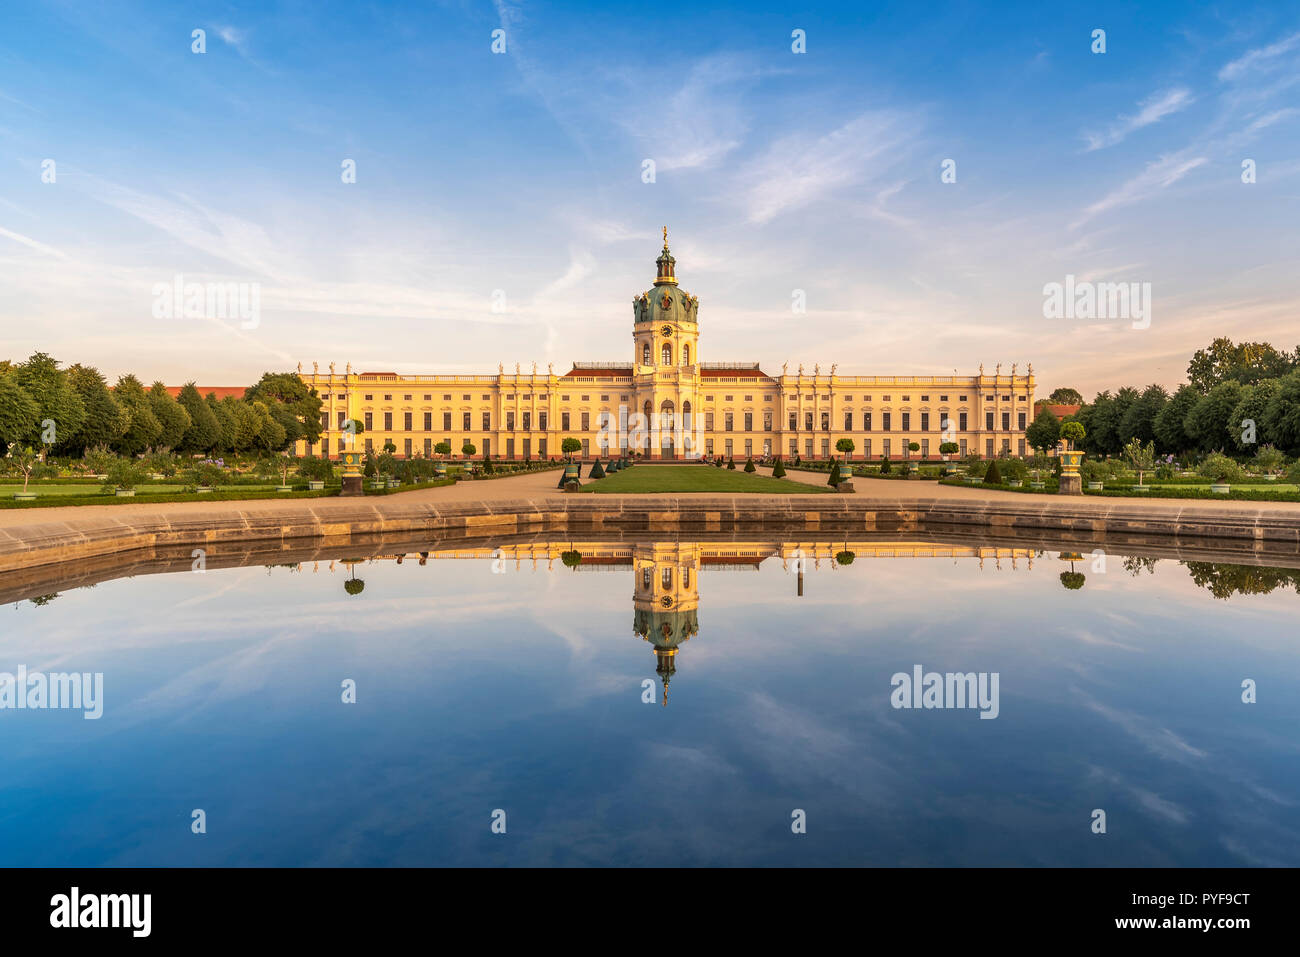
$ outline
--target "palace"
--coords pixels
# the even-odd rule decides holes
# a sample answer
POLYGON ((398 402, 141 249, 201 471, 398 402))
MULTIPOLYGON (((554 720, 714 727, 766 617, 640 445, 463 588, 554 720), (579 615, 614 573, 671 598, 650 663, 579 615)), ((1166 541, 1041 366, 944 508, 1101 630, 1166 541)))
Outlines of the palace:
POLYGON ((837 374, 838 364, 770 375, 753 362, 701 362, 698 299, 679 286, 666 232, 652 288, 632 298, 633 359, 629 362, 575 362, 567 373, 506 371, 483 375, 401 375, 390 372, 327 371, 300 372, 304 381, 323 398, 320 450, 299 441, 296 453, 338 456, 349 419, 364 423, 364 447, 378 449, 391 441, 400 457, 431 456, 434 446, 446 440, 457 455, 467 442, 476 448, 475 456, 511 460, 558 457, 565 437, 579 440, 583 458, 631 451, 652 459, 771 456, 830 459, 842 437, 854 441, 853 459, 936 459, 941 442, 957 442, 962 456, 1026 455, 1025 430, 1032 418, 1035 383, 1031 364, 1024 373, 983 372, 970 376, 858 376, 837 374))

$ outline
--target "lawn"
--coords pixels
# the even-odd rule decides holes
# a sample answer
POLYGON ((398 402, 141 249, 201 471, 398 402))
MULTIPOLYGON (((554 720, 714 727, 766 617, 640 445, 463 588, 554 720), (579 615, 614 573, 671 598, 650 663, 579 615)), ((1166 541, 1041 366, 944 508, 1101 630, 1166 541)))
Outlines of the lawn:
POLYGON ((751 493, 775 495, 796 494, 814 494, 831 491, 829 486, 819 486, 783 479, 701 465, 640 465, 597 480, 583 479, 582 492, 635 494, 642 493, 751 493))

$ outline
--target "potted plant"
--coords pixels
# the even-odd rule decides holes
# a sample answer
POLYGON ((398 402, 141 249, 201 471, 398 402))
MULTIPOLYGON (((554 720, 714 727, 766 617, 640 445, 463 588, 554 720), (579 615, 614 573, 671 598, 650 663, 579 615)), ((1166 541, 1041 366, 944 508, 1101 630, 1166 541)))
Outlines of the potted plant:
POLYGON ((224 460, 204 459, 193 466, 191 472, 196 492, 200 494, 210 494, 217 486, 229 483, 229 475, 224 467, 224 460))
POLYGON ((1081 473, 1088 489, 1094 491, 1104 490, 1104 480, 1107 475, 1107 471, 1103 464, 1096 460, 1090 460, 1082 465, 1081 473))
POLYGON ((133 497, 135 493, 135 487, 143 478, 144 471, 134 458, 128 457, 119 457, 114 460, 108 468, 102 487, 107 492, 111 492, 117 497, 133 497))
POLYGON ((1086 577, 1083 573, 1075 571, 1074 562, 1083 560, 1082 554, 1078 552, 1062 552, 1058 555, 1061 560, 1070 562, 1070 572, 1061 572, 1059 578, 1063 587, 1069 590, 1079 590, 1085 585, 1086 577))
POLYGON ((951 474, 957 470, 951 469, 947 465, 951 455, 957 454, 960 450, 958 443, 951 441, 945 441, 940 444, 939 449, 943 462, 945 463, 944 474, 951 474))
POLYGON ((1242 468, 1236 461, 1220 452, 1215 452, 1206 457, 1199 467, 1198 473, 1211 479, 1211 491, 1217 494, 1229 494, 1231 482, 1240 482, 1244 476, 1242 468))
POLYGON ((1278 475, 1286 464, 1286 456, 1272 445, 1264 445, 1257 452, 1254 459, 1254 468, 1269 481, 1275 481, 1278 475))
POLYGON ((1079 467, 1083 457, 1083 452, 1075 449, 1075 445, 1086 438, 1086 431, 1082 423, 1075 421, 1067 421, 1060 428, 1060 440, 1066 442, 1066 448, 1061 454, 1061 493, 1066 494, 1078 494, 1078 486, 1080 471, 1079 467))

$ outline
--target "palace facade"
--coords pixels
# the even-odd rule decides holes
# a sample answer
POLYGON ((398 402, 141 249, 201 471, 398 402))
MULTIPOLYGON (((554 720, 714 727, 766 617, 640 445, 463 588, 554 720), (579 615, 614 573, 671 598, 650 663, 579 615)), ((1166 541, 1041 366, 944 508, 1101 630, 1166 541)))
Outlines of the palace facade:
POLYGON ((456 456, 467 442, 476 448, 475 458, 526 459, 559 457, 565 437, 579 440, 583 459, 630 451, 654 459, 680 459, 708 455, 742 459, 763 455, 831 459, 841 438, 855 442, 854 460, 937 458, 941 442, 956 441, 963 455, 1026 455, 1025 429, 1032 420, 1034 380, 1031 364, 1024 373, 983 372, 969 376, 858 376, 837 374, 838 364, 770 375, 753 362, 702 362, 699 347, 699 300, 679 286, 666 236, 652 287, 632 298, 633 361, 577 362, 565 373, 514 370, 482 375, 401 375, 391 372, 336 372, 335 367, 299 374, 322 398, 322 437, 318 449, 299 441, 297 453, 339 456, 349 419, 363 423, 362 443, 376 451, 391 441, 400 457, 431 456, 437 443, 447 441, 456 456))

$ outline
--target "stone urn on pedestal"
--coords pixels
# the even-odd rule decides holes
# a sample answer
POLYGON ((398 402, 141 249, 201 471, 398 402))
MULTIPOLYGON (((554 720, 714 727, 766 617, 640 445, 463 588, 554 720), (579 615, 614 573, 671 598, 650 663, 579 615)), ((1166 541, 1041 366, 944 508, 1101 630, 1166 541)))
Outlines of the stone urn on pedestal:
POLYGON ((1085 453, 1074 450, 1074 443, 1082 441, 1086 437, 1086 433, 1081 423, 1071 421, 1064 424, 1061 429, 1061 437, 1067 444, 1067 449, 1061 452, 1062 468, 1059 483, 1059 493, 1065 495, 1082 495, 1082 477, 1078 469, 1085 453))
POLYGON ((342 489, 340 494, 346 496, 363 494, 362 481, 362 460, 363 456, 361 450, 345 450, 340 455, 343 467, 342 478, 342 489))

